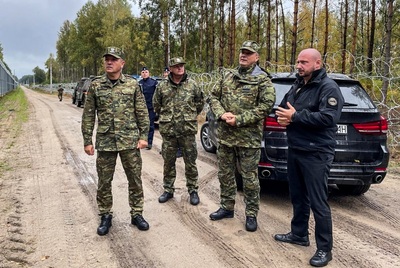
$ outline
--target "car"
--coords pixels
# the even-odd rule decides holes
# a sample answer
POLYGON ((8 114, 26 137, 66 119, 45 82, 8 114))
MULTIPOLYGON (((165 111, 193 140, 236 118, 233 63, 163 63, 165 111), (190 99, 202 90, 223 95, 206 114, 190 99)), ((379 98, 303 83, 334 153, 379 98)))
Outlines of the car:
MULTIPOLYGON (((387 137, 388 125, 387 120, 383 117, 374 103, 359 81, 343 74, 331 73, 327 75, 334 80, 339 86, 345 101, 338 127, 336 139, 335 157, 330 172, 328 183, 336 186, 343 193, 349 195, 361 195, 368 191, 371 185, 381 183, 386 176, 389 159, 389 150, 387 146, 387 137)), ((273 110, 264 120, 263 140, 261 146, 261 158, 258 166, 259 180, 287 181, 287 152, 288 148, 286 136, 286 128, 277 123, 275 112, 277 107, 295 80, 295 73, 272 73, 270 77, 276 92, 276 100, 273 110)), ((217 120, 206 103, 206 120, 200 130, 200 138, 202 146, 206 152, 216 153, 218 145, 217 120)), ((237 187, 242 188, 242 183, 238 165, 236 175, 237 187)))
POLYGON ((133 74, 130 76, 134 79, 139 81, 141 78, 141 76, 137 74, 133 74))
POLYGON ((74 91, 72 95, 72 104, 76 104, 78 108, 84 106, 84 104, 86 100, 86 95, 92 80, 96 77, 92 75, 88 78, 89 77, 82 77, 80 81, 78 81, 76 87, 75 85, 74 91))

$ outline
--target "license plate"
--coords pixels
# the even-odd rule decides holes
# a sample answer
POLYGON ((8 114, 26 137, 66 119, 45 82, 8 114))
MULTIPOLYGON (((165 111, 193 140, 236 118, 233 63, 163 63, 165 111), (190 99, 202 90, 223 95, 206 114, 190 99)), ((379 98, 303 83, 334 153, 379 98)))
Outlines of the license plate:
POLYGON ((337 125, 338 128, 337 133, 338 134, 347 134, 347 125, 337 125))

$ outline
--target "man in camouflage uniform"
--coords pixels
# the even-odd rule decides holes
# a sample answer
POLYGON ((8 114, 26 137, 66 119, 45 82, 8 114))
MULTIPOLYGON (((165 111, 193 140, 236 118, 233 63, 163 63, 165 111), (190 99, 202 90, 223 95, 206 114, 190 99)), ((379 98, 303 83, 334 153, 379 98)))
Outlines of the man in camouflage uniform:
POLYGON ((62 101, 64 89, 60 83, 58 90, 56 91, 58 91, 58 95, 59 101, 62 101))
POLYGON ((190 204, 197 205, 200 201, 198 194, 198 172, 196 164, 197 154, 197 148, 195 138, 197 131, 197 115, 202 111, 204 103, 203 93, 194 80, 190 79, 185 71, 185 61, 180 57, 171 59, 169 64, 170 70, 168 77, 160 82, 157 87, 153 99, 153 106, 155 111, 159 116, 159 131, 163 138, 162 149, 162 156, 164 160, 164 171, 163 180, 164 192, 159 198, 160 203, 166 202, 174 196, 174 184, 176 177, 176 169, 175 165, 176 161, 178 148, 181 148, 185 165, 186 186, 190 195, 190 204))
POLYGON ((149 125, 148 113, 144 97, 136 80, 121 73, 125 63, 123 51, 119 48, 109 47, 104 55, 105 74, 94 79, 89 88, 83 113, 81 126, 84 143, 84 150, 89 155, 94 155, 94 149, 92 138, 96 116, 98 120, 98 125, 96 135, 96 142, 97 156, 96 165, 98 176, 97 202, 101 218, 101 222, 97 230, 98 235, 106 235, 112 224, 112 214, 111 210, 113 201, 112 192, 112 182, 115 169, 117 156, 119 155, 128 181, 129 201, 132 224, 137 226, 139 230, 149 230, 149 225, 142 216, 144 198, 141 177, 142 160, 140 153, 140 149, 146 148, 149 125))
POLYGON ((220 183, 220 208, 215 212, 210 214, 211 220, 219 220, 225 218, 232 218, 234 214, 235 197, 236 193, 235 169, 238 163, 240 167, 240 173, 243 179, 244 201, 246 205, 246 231, 257 231, 257 214, 259 209, 260 189, 258 174, 258 165, 260 158, 260 149, 263 133, 263 123, 265 118, 271 110, 275 101, 275 90, 267 74, 257 64, 259 57, 259 46, 256 42, 249 40, 244 42, 240 50, 239 65, 238 69, 224 71, 220 85, 213 89, 208 100, 212 111, 219 120, 218 129, 218 164, 219 168, 218 175, 220 183))

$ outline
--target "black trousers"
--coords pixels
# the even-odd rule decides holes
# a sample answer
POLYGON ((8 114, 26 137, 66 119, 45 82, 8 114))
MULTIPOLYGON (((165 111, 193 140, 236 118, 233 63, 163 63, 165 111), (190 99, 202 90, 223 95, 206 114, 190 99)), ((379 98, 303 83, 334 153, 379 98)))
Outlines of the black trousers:
POLYGON ((291 201, 293 206, 293 217, 291 223, 291 230, 293 234, 300 236, 308 236, 310 209, 312 210, 315 222, 315 237, 318 250, 331 251, 333 245, 332 228, 332 220, 330 207, 328 203, 328 175, 334 156, 333 154, 320 152, 311 152, 293 149, 289 148, 288 155, 288 177, 291 201))

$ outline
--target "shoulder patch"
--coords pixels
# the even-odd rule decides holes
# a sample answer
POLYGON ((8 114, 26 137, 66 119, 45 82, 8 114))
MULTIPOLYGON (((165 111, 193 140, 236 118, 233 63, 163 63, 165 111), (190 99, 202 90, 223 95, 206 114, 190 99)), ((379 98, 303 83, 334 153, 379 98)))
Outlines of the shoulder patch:
POLYGON ((328 100, 328 104, 332 106, 336 106, 338 103, 336 98, 332 97, 331 96, 328 100))

